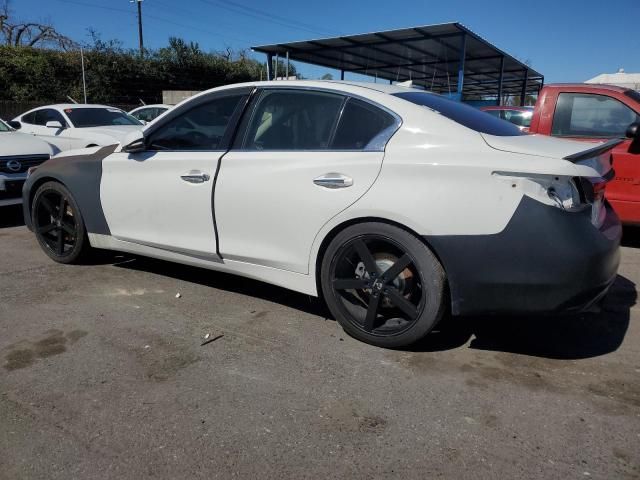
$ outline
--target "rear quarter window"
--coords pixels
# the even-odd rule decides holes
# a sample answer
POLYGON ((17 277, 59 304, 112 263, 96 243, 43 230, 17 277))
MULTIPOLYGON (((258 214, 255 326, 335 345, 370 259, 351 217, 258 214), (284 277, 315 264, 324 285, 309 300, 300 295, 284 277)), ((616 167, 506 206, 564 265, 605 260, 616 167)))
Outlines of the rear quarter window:
POLYGON ((344 108, 332 145, 332 149, 341 150, 382 150, 388 139, 396 131, 397 122, 395 117, 381 109, 354 98, 350 98, 344 108))

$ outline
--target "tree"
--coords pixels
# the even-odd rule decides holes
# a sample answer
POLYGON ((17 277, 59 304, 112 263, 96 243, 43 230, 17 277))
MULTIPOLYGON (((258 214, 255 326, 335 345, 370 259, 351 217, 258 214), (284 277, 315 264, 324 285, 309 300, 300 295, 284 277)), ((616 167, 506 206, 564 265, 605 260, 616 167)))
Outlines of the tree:
POLYGON ((321 80, 333 80, 333 75, 329 73, 324 73, 326 74, 322 75, 321 80))
POLYGON ((4 45, 18 47, 18 46, 39 47, 56 47, 66 51, 72 49, 77 48, 77 43, 60 33, 49 23, 22 22, 11 19, 10 0, 4 0, 0 5, 0 40, 4 45))

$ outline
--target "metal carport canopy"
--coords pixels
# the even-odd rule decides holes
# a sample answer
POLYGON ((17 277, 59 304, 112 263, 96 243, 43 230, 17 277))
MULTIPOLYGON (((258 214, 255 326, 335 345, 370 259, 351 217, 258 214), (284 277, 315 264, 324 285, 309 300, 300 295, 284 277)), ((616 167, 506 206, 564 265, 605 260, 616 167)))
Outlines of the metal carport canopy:
POLYGON ((288 57, 293 60, 340 70, 343 78, 346 71, 396 82, 412 80, 414 84, 439 93, 450 94, 458 98, 501 97, 508 95, 520 96, 522 102, 526 94, 537 94, 543 83, 543 75, 493 45, 459 23, 447 23, 370 33, 260 46, 255 46, 252 50, 267 54, 269 75, 273 79, 272 62, 274 56, 288 57))

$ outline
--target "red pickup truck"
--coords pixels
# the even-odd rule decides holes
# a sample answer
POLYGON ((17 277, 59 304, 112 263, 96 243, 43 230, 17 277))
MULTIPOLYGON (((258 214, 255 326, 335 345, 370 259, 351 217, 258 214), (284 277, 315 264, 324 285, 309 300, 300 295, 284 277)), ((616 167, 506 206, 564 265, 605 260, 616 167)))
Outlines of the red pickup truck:
POLYGON ((624 224, 640 224, 640 124, 640 92, 610 85, 568 84, 545 85, 538 96, 529 129, 530 133, 593 142, 599 142, 606 139, 629 137, 612 150, 613 166, 616 174, 614 180, 608 183, 605 194, 624 224))

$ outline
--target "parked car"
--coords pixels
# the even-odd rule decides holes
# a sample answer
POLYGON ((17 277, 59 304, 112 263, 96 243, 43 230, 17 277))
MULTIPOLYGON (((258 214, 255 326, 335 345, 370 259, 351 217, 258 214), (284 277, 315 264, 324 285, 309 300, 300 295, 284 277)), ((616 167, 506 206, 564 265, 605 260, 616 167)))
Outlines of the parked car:
POLYGON ((49 159, 51 155, 60 152, 56 148, 41 140, 28 135, 16 132, 0 119, 0 207, 19 204, 22 202, 22 189, 29 168, 37 166, 49 159))
POLYGON ((142 123, 125 112, 117 108, 102 105, 80 104, 61 104, 37 108, 29 111, 13 119, 9 124, 24 133, 33 134, 54 145, 62 151, 93 146, 104 146, 121 142, 128 133, 142 129, 142 123))
POLYGON ((602 188, 611 174, 609 152, 620 140, 586 149, 582 143, 523 134, 517 127, 465 105, 431 93, 399 86, 315 81, 279 81, 231 85, 204 92, 179 105, 138 133, 133 133, 124 144, 59 155, 33 173, 24 188, 25 219, 45 252, 58 263, 76 263, 94 247, 134 253, 241 275, 312 295, 322 295, 333 315, 349 334, 371 344, 388 347, 406 346, 427 334, 449 308, 454 315, 486 313, 530 313, 580 310, 601 298, 614 280, 619 260, 620 223, 602 197, 602 188))
POLYGON ((529 128, 534 108, 532 107, 504 106, 487 106, 479 108, 491 115, 513 123, 522 130, 526 130, 529 128))
POLYGON ((615 138, 628 138, 613 149, 612 154, 615 176, 614 180, 607 185, 606 196, 624 224, 640 224, 640 139, 637 133, 640 126, 640 93, 634 90, 608 85, 582 84, 556 84, 544 86, 539 95, 531 121, 530 133, 589 142, 600 142, 615 138))
POLYGON ((145 124, 150 122, 162 114, 169 110, 173 106, 162 104, 154 104, 152 105, 145 105, 137 108, 130 111, 129 114, 145 124))

